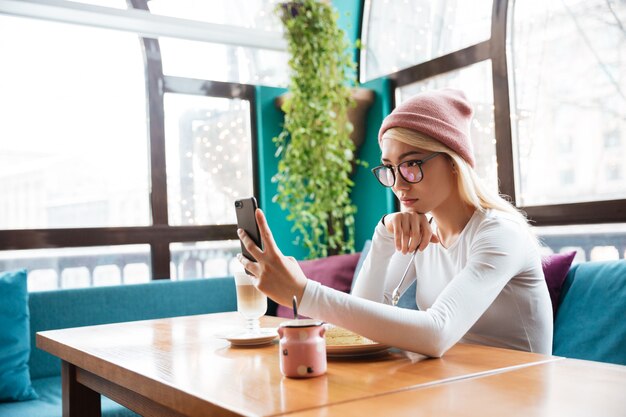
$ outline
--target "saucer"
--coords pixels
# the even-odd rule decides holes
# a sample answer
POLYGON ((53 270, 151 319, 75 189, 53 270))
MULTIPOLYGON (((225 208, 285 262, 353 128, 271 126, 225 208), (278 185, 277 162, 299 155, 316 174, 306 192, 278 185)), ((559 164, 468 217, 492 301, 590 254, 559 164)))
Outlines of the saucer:
POLYGON ((261 328, 258 333, 253 333, 243 330, 231 332, 224 334, 216 335, 216 337, 224 339, 230 342, 234 346, 251 346, 268 344, 277 338, 278 334, 275 328, 261 328))

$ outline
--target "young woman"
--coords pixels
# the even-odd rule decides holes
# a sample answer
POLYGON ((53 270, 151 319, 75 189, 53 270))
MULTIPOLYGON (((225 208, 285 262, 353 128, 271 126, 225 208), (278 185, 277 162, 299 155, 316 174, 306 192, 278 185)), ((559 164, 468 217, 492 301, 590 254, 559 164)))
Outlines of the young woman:
POLYGON ((473 168, 475 163, 469 133, 472 110, 463 93, 457 90, 445 89, 419 94, 401 104, 384 120, 379 133, 382 165, 372 170, 380 183, 391 188, 401 203, 401 211, 384 216, 375 229, 371 248, 358 277, 352 295, 339 292, 307 279, 294 259, 284 257, 276 245, 262 212, 258 210, 256 216, 266 248, 263 252, 240 230, 240 237, 257 262, 239 257, 245 268, 258 278, 258 288, 279 303, 289 306, 295 294, 299 301, 299 312, 346 328, 379 342, 438 358, 458 341, 550 354, 552 343, 552 310, 547 286, 544 280, 537 243, 531 234, 525 218, 511 205, 482 184, 473 168), (417 282, 416 299, 420 311, 398 308, 392 305, 392 296, 408 266, 408 274, 399 291, 405 290, 416 278, 417 282))

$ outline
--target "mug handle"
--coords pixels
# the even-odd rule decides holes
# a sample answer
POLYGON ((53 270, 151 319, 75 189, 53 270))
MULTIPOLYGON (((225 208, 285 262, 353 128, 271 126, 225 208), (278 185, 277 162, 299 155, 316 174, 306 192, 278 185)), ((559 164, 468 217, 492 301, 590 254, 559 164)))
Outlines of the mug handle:
POLYGON ((326 331, 326 327, 322 326, 321 325, 321 329, 319 335, 321 337, 323 337, 326 331))

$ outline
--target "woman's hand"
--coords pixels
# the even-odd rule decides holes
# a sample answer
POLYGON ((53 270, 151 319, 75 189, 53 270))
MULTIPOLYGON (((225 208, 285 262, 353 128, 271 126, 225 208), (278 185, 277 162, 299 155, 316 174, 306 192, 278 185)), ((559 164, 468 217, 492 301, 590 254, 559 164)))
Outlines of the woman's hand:
POLYGON ((306 286, 307 278, 294 257, 285 257, 277 246, 262 211, 257 208, 255 215, 265 250, 260 249, 242 229, 237 230, 238 235, 246 248, 257 261, 253 262, 239 254, 238 259, 247 270, 258 279, 256 284, 257 288, 279 304, 291 307, 294 294, 300 303, 306 286))
POLYGON ((384 224, 388 232, 394 234, 395 249, 405 254, 415 252, 418 248, 421 252, 426 248, 429 243, 439 243, 439 238, 433 233, 426 215, 411 211, 397 212, 384 216, 384 224))

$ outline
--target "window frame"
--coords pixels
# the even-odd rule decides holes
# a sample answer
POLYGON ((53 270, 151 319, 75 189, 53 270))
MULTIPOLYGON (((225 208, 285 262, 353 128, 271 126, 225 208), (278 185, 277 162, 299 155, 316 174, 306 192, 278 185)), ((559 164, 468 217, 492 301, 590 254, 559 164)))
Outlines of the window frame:
MULTIPOLYGON (((159 44, 157 39, 138 36, 143 54, 145 72, 147 103, 150 180, 150 205, 152 224, 148 226, 127 227, 56 228, 34 229, 0 230, 0 251, 57 248, 65 248, 137 244, 148 244, 150 248, 151 266, 151 279, 170 279, 170 243, 238 239, 235 224, 221 225, 171 226, 168 222, 168 198, 167 194, 164 98, 164 93, 177 93, 220 98, 241 99, 250 101, 250 115, 253 182, 253 194, 258 198, 259 194, 257 150, 256 111, 256 91, 253 85, 169 76, 163 74, 162 61, 159 44)), ((148 10, 147 0, 127 0, 130 8, 148 10)))
MULTIPOLYGON (((496 156, 498 163, 498 179, 500 186, 500 193, 508 196, 517 207, 526 213, 533 226, 546 226, 576 224, 621 223, 626 222, 626 199, 594 201, 587 202, 533 206, 517 206, 515 178, 517 170, 514 158, 513 136, 510 115, 511 111, 508 67, 506 51, 507 39, 507 25, 512 23, 508 14, 509 3, 513 4, 514 0, 493 0, 490 39, 413 66, 400 70, 387 76, 391 80, 389 93, 394 107, 396 89, 434 76, 461 69, 486 60, 491 60, 494 101, 494 116, 496 144, 496 156)), ((366 0, 365 11, 370 9, 369 2, 372 0, 366 0)), ((367 22, 363 21, 363 30, 367 32, 367 22)), ((363 17, 367 19, 367 12, 363 17)))

